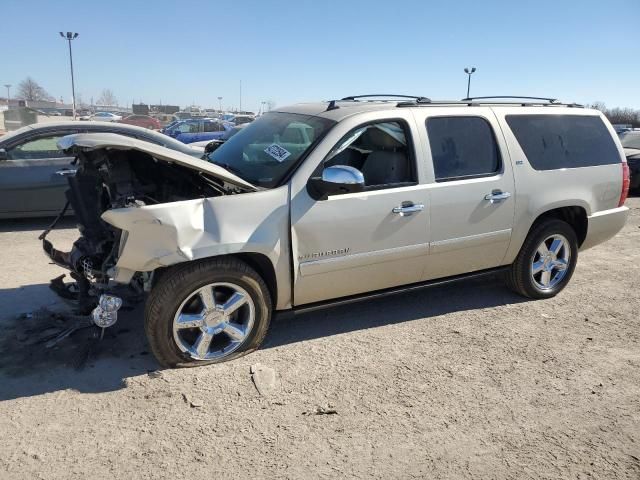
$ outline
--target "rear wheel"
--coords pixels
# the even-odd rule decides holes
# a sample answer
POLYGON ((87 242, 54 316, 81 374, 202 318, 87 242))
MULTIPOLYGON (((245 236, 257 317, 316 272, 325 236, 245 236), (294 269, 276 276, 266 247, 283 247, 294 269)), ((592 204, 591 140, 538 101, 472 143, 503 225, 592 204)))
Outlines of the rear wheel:
POLYGON ((565 222, 557 219, 547 219, 534 226, 525 241, 516 259, 507 274, 507 283, 511 289, 524 296, 531 298, 549 298, 555 296, 568 284, 576 265, 578 254, 578 246, 577 237, 572 227, 565 222))
POLYGON ((271 318, 271 301, 269 292, 262 278, 246 264, 236 259, 226 258, 187 263, 164 272, 150 293, 145 312, 145 328, 151 349, 161 365, 167 367, 195 366, 221 362, 235 358, 257 349, 265 337, 271 318))

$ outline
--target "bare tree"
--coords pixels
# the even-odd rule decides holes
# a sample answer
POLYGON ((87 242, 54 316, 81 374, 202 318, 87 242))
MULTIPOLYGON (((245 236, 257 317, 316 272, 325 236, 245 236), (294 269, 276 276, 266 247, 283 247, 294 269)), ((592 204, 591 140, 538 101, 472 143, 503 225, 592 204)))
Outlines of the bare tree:
POLYGON ((587 107, 591 108, 596 109, 604 113, 605 112, 607 111, 607 108, 604 102, 600 101, 595 101, 593 104, 589 105, 587 103, 587 107))
POLYGON ((81 93, 77 93, 76 96, 76 104, 78 108, 87 108, 88 106, 86 102, 84 100, 81 93))
POLYGON ((25 100, 32 101, 49 101, 53 100, 53 97, 47 93, 45 89, 41 86, 33 79, 30 77, 28 77, 18 84, 18 89, 17 93, 19 97, 25 100))
POLYGON ((98 100, 97 103, 99 105, 103 105, 110 106, 117 105, 117 99, 112 90, 108 89, 103 89, 101 95, 98 100))
POLYGON ((271 111, 275 106, 275 102, 272 100, 267 100, 266 103, 267 111, 271 111))
POLYGON ((601 111, 608 119, 613 124, 620 124, 631 125, 634 127, 640 127, 640 110, 635 110, 631 108, 621 108, 617 107, 613 108, 607 108, 603 102, 595 102, 592 104, 587 106, 601 111))

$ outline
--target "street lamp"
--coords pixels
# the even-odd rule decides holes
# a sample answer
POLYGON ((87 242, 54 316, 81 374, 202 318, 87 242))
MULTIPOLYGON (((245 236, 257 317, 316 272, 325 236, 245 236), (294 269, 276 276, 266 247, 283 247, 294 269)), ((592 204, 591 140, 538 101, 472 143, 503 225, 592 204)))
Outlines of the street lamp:
POLYGON ((72 87, 73 118, 76 119, 76 103, 74 79, 73 64, 72 54, 71 41, 77 38, 79 34, 72 32, 66 32, 66 36, 63 32, 59 32, 60 36, 64 39, 68 41, 70 62, 70 66, 72 87))
POLYGON ((222 106, 221 102, 223 98, 222 96, 219 96, 217 97, 219 101, 219 110, 221 114, 222 112, 222 106))
POLYGON ((471 76, 476 70, 476 68, 474 67, 469 68, 465 68, 464 71, 468 76, 468 80, 467 93, 466 98, 469 98, 470 92, 470 84, 471 76))
POLYGON ((10 109, 10 89, 12 85, 10 84, 4 84, 4 86, 7 90, 7 109, 10 109))

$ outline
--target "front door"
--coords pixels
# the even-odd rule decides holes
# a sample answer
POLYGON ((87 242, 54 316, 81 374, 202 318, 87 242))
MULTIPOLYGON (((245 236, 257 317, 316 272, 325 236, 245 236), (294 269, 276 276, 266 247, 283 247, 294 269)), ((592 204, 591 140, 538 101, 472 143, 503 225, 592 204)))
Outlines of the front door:
POLYGON ((291 204, 292 243, 294 271, 294 304, 299 305, 417 282, 422 277, 429 237, 428 190, 419 182, 423 172, 416 160, 418 156, 412 139, 416 138, 413 118, 409 111, 401 111, 398 118, 377 120, 358 125, 356 121, 343 122, 326 142, 334 146, 319 163, 313 175, 320 175, 325 167, 336 165, 347 165, 362 171, 366 186, 364 192, 333 195, 324 200, 314 200, 305 188, 297 188, 294 181, 291 204))
POLYGON ((50 215, 59 213, 66 201, 65 192, 68 187, 67 176, 75 173, 75 168, 71 163, 74 159, 58 149, 56 144, 58 139, 76 131, 69 131, 30 139, 6 148, 8 160, 0 161, 0 215, 5 216, 36 215, 50 215))

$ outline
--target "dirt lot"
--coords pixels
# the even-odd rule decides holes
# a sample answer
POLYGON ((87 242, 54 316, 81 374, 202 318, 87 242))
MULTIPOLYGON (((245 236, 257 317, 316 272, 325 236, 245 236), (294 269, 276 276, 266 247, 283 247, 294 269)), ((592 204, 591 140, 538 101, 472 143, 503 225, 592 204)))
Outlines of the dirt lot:
MULTIPOLYGON (((46 263, 36 238, 41 226, 35 222, 7 222, 0 224, 0 314, 5 332, 0 340, 0 479, 163 478, 558 478, 640 479, 640 198, 627 201, 633 212, 625 229, 614 240, 582 254, 572 283, 557 299, 527 302, 506 290, 497 279, 466 282, 275 322, 263 350, 231 363, 194 369, 158 371, 142 336, 140 311, 134 311, 119 322, 81 372, 70 367, 83 342, 80 334, 51 351, 17 341, 16 313, 56 303, 45 284, 61 270, 46 263), (260 396, 251 380, 250 366, 259 363, 276 371, 276 388, 260 396)), ((76 238, 71 224, 52 235, 60 245, 76 238)))

